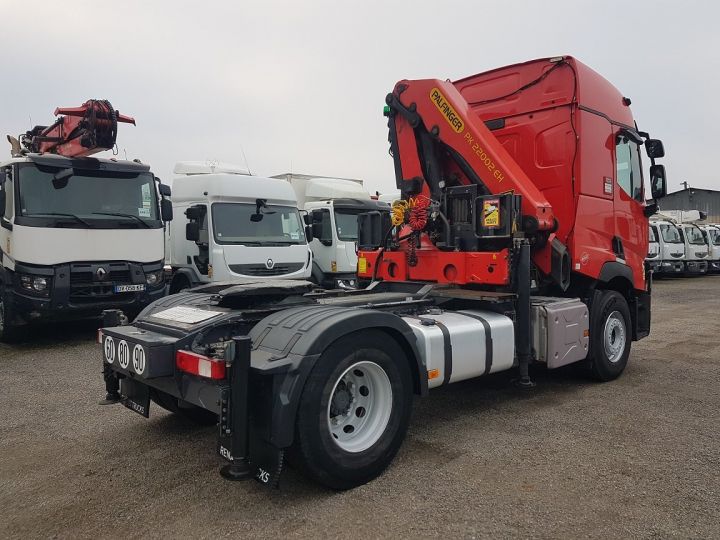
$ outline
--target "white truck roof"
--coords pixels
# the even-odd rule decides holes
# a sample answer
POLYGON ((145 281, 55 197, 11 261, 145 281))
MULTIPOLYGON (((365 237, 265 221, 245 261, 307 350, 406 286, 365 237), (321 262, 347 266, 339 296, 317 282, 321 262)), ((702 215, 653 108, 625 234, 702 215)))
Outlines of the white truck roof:
POLYGON ((232 202, 253 202, 258 198, 267 199, 267 203, 297 207, 297 201, 294 190, 288 182, 277 179, 231 173, 217 173, 207 174, 195 173, 190 175, 176 176, 173 180, 172 191, 172 200, 174 204, 191 203, 208 201, 213 202, 225 201, 232 202))
POLYGON ((662 218, 674 221, 680 223, 691 223, 704 220, 704 218, 700 211, 696 210, 663 210, 657 214, 662 218))
POLYGON ((294 188, 298 201, 298 206, 303 209, 306 202, 317 201, 324 201, 336 199, 346 199, 371 200, 370 195, 363 186, 363 180, 356 179, 318 176, 290 173, 283 173, 272 177, 286 180, 294 188))
POLYGON ((176 163, 172 172, 177 175, 193 175, 206 174, 221 173, 243 175, 250 175, 249 170, 245 167, 238 165, 227 163, 211 161, 182 161, 176 163))

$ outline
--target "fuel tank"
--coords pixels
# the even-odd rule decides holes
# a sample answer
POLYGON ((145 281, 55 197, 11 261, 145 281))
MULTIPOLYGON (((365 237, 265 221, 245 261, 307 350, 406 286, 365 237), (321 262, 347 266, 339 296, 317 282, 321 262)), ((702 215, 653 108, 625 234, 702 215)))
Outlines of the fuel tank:
POLYGON ((514 362, 514 325, 510 318, 493 312, 476 310, 450 311, 439 310, 416 316, 404 316, 403 320, 410 326, 415 335, 419 352, 423 359, 428 371, 428 387, 431 388, 487 374, 510 369, 514 362))

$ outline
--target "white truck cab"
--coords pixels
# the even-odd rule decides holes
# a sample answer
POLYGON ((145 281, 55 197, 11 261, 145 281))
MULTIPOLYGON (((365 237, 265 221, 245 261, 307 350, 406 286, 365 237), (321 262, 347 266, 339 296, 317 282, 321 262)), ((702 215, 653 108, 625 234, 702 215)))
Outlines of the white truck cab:
POLYGON ((163 270, 165 222, 172 219, 172 207, 169 200, 170 190, 151 173, 149 166, 136 162, 88 157, 70 158, 57 155, 25 152, 0 163, 0 340, 12 339, 22 328, 33 322, 99 317, 104 309, 119 309, 132 316, 165 293, 163 270))
POLYGON ((683 240, 679 230, 675 223, 670 220, 659 219, 651 221, 651 228, 654 227, 657 232, 659 259, 660 258, 659 275, 682 275, 685 270, 685 265, 684 261, 685 253, 685 248, 683 240))
POLYGON ((358 288, 357 267, 358 214, 372 211, 390 212, 389 204, 372 199, 363 186, 362 179, 334 178, 288 173, 273 177, 285 179, 294 189, 298 199, 299 208, 306 212, 313 229, 313 238, 310 244, 313 254, 312 281, 328 289, 347 288, 358 288))
POLYGON ((173 194, 173 205, 176 218, 171 227, 169 241, 169 264, 172 272, 170 294, 204 283, 251 278, 272 278, 305 279, 311 277, 312 253, 307 243, 305 226, 298 211, 296 194, 287 182, 276 179, 253 176, 245 169, 229 165, 194 162, 180 162, 174 167, 173 194))
POLYGON ((710 249, 701 230, 698 225, 689 223, 682 223, 678 225, 685 247, 685 274, 706 274, 708 271, 708 261, 710 257, 710 249))
POLYGON ((700 227, 705 233, 707 243, 709 243, 710 255, 708 262, 708 271, 714 273, 720 273, 720 226, 713 224, 707 224, 700 227))

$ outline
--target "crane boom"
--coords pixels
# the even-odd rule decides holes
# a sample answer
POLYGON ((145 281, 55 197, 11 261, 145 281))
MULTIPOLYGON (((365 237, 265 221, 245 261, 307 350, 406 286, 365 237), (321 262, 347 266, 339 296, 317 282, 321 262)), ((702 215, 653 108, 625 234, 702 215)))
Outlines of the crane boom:
POLYGON ((118 123, 129 123, 135 125, 134 118, 121 114, 106 100, 89 100, 79 107, 59 107, 53 112, 58 118, 51 126, 36 126, 21 137, 21 142, 27 151, 38 153, 51 153, 69 157, 84 157, 115 147, 118 123))

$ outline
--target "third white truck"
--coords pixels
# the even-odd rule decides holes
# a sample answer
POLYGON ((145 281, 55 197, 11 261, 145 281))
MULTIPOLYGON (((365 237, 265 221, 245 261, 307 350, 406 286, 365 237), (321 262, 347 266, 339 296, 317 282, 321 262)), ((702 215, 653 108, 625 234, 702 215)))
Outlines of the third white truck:
POLYGON ((333 289, 351 289, 359 287, 356 273, 357 263, 358 215, 370 211, 390 212, 389 204, 373 200, 360 179, 336 178, 290 173, 286 173, 273 177, 287 180, 295 191, 300 209, 306 211, 313 228, 313 238, 310 244, 313 254, 313 259, 311 280, 322 287, 333 289))

